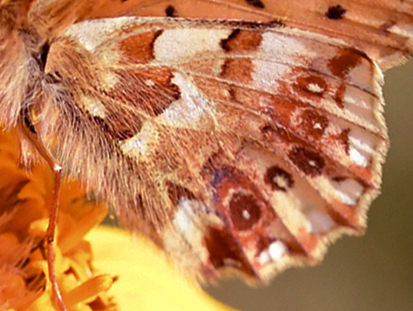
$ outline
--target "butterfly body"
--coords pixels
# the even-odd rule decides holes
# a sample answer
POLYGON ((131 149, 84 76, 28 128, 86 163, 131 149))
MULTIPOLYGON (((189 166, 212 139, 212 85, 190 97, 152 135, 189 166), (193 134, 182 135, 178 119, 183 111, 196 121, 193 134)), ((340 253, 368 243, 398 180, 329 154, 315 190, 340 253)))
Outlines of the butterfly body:
MULTIPOLYGON (((149 236, 181 265, 202 279, 210 279, 230 271, 237 271, 252 281, 266 281, 276 273, 290 266, 320 262, 328 243, 344 233, 359 233, 364 231, 366 208, 378 193, 381 179, 381 165, 388 147, 387 132, 382 116, 381 69, 389 67, 394 53, 406 58, 410 52, 406 37, 387 36, 382 44, 376 40, 377 33, 364 45, 362 39, 350 37, 347 41, 343 32, 335 38, 326 36, 326 29, 311 22, 307 32, 297 16, 284 20, 261 12, 261 1, 228 1, 229 9, 236 16, 249 11, 249 22, 224 19, 213 11, 205 18, 153 17, 135 17, 152 7, 150 1, 135 1, 136 12, 106 1, 5 1, 0 7, 2 40, 1 44, 0 107, 2 122, 10 126, 29 122, 35 124, 38 134, 62 165, 65 174, 81 179, 101 198, 106 201, 126 225, 149 236), (114 11, 103 8, 114 4, 114 11)), ((185 4, 172 2, 164 7, 168 16, 185 12, 185 4)), ((343 11, 336 8, 327 11, 326 24, 331 19, 342 19, 343 11)), ((193 1, 195 5, 215 4, 220 1, 193 1)), ((27 142, 23 142, 24 154, 29 155, 27 142)))

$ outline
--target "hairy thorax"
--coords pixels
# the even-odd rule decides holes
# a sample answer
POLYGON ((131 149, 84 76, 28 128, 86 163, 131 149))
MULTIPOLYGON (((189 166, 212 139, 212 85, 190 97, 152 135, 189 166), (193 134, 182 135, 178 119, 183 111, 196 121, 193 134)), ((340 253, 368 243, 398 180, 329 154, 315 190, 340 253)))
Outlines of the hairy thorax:
POLYGON ((0 81, 2 88, 0 91, 0 116, 2 123, 8 126, 14 126, 18 124, 23 111, 28 110, 39 110, 38 106, 42 103, 47 92, 43 92, 42 87, 45 77, 44 68, 48 47, 48 41, 46 37, 39 34, 35 21, 30 19, 29 15, 32 3, 31 1, 4 1, 0 7, 0 36, 2 39, 0 49, 1 58, 0 63, 1 70, 0 77, 0 81))
POLYGON ((5 0, 0 2, 0 81, 2 88, 0 92, 0 122, 8 126, 15 126, 18 122, 21 112, 28 109, 39 114, 49 102, 48 98, 56 95, 56 90, 51 81, 56 82, 45 70, 45 66, 49 49, 49 45, 54 39, 79 18, 77 9, 64 9, 70 5, 75 6, 77 1, 51 1, 45 2, 30 0, 5 0), (40 17, 49 16, 47 20, 40 17))

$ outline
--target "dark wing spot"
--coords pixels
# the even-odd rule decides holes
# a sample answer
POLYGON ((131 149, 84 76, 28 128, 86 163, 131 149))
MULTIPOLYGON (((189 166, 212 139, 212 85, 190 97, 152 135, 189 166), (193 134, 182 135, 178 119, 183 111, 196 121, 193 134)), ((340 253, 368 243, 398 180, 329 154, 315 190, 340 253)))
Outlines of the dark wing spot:
POLYGON ((324 133, 329 124, 328 118, 320 114, 316 111, 312 109, 306 109, 301 115, 301 119, 302 125, 308 135, 318 138, 322 136, 324 133))
POLYGON ((175 17, 177 16, 176 12, 177 13, 176 9, 171 5, 170 5, 166 7, 165 12, 166 16, 169 17, 175 17))
POLYGON ((261 210, 259 205, 255 197, 251 194, 244 194, 239 192, 233 194, 231 200, 229 204, 230 216, 235 229, 240 231, 245 230, 251 229, 254 224, 257 223, 261 216, 261 210))
POLYGON ((294 181, 291 175, 287 172, 281 168, 275 165, 273 166, 268 168, 264 177, 264 181, 271 186, 272 189, 275 190, 285 191, 289 188, 290 188, 294 185, 294 181))
POLYGON ((247 4, 254 6, 254 7, 262 9, 265 8, 265 7, 264 3, 260 0, 246 0, 247 4))
POLYGON ((242 30, 238 29, 235 29, 226 39, 222 39, 221 42, 221 47, 226 51, 231 51, 230 42, 235 39, 240 32, 242 30))
POLYGON ((357 50, 349 48, 350 49, 341 50, 338 55, 334 57, 329 61, 328 66, 332 74, 340 78, 344 78, 349 72, 352 69, 362 62, 363 58, 369 60, 368 56, 361 52, 357 50))
POLYGON ((311 151, 302 147, 293 147, 288 156, 293 163, 305 174, 314 177, 320 175, 322 171, 325 166, 325 161, 317 152, 311 151))
POLYGON ((348 11, 345 9, 340 5, 335 5, 337 6, 331 6, 325 14, 326 17, 333 20, 338 20, 343 18, 343 15, 348 11))
POLYGON ((327 83, 320 77, 313 75, 310 75, 306 76, 301 76, 297 78, 297 83, 299 88, 305 92, 310 93, 310 94, 322 97, 324 93, 327 89, 327 83))
POLYGON ((214 268, 222 268, 226 266, 230 265, 234 266, 242 271, 248 275, 255 276, 254 270, 249 263, 241 247, 235 237, 228 232, 224 230, 220 230, 216 228, 211 227, 208 231, 205 240, 205 244, 207 249, 209 253, 209 259, 214 268))
POLYGON ((258 49, 258 48, 261 43, 262 39, 262 35, 259 31, 253 30, 241 30, 237 28, 233 30, 233 31, 226 39, 222 39, 220 44, 223 49, 227 52, 236 52, 240 53, 245 52, 252 52, 258 49))

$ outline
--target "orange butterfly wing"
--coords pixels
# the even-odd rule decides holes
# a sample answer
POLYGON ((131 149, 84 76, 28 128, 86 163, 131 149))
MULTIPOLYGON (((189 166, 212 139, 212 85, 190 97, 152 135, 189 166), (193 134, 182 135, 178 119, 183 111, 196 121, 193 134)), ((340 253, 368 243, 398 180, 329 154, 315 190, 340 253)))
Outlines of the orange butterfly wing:
POLYGON ((97 1, 97 7, 86 17, 93 18, 124 16, 165 16, 191 18, 231 19, 238 20, 267 22, 278 20, 291 27, 322 34, 327 36, 341 39, 364 52, 377 62, 383 70, 399 64, 412 54, 413 48, 412 35, 412 19, 413 5, 412 1, 387 0, 345 1, 333 1, 319 0, 303 1, 297 0, 278 2, 280 1, 248 0, 191 0, 187 1, 173 0, 165 0, 155 1, 151 0, 129 1, 104 1, 97 1))
POLYGON ((124 223, 149 235, 178 262, 200 277, 212 278, 230 270, 238 270, 253 281, 264 281, 289 266, 321 260, 328 242, 345 233, 355 233, 364 230, 366 207, 377 194, 380 183, 380 165, 387 147, 387 133, 381 117, 380 71, 367 56, 339 41, 284 27, 278 23, 266 24, 191 20, 132 18, 86 21, 72 26, 51 45, 45 71, 52 79, 56 92, 37 119, 46 137, 57 137, 53 148, 58 158, 69 173, 87 181, 101 197, 113 207, 124 223), (59 92, 65 93, 64 104, 57 102, 59 92))
POLYGON ((36 0, 32 6, 36 8, 33 18, 39 18, 48 17, 47 28, 55 34, 72 23, 84 20, 108 17, 129 16, 146 16, 219 19, 270 22, 276 20, 281 21, 287 26, 313 32, 340 39, 361 50, 375 60, 383 70, 399 64, 404 61, 412 54, 413 44, 411 40, 413 3, 409 0, 404 1, 396 0, 374 0, 356 1, 342 0, 339 5, 336 1, 316 0, 308 1, 292 0, 283 2, 258 0, 189 0, 185 1, 175 0, 109 0, 77 1, 62 0, 46 3, 41 0, 36 0))
POLYGON ((11 9, 23 16, 10 22, 6 13, 2 15, 2 32, 9 34, 2 62, 2 118, 6 124, 15 124, 22 110, 30 107, 43 139, 69 174, 82 179, 112 206, 125 223, 147 234, 181 264, 202 277, 211 278, 230 270, 236 270, 256 281, 266 281, 274 274, 292 265, 319 262, 328 243, 343 233, 355 233, 364 230, 366 209, 380 188, 381 166, 387 147, 387 135, 382 116, 381 71, 403 61, 411 54, 412 10, 410 1, 365 1, 361 4, 342 0, 340 6, 324 1, 279 3, 266 1, 56 1, 46 2, 39 0, 11 9), (101 17, 142 16, 163 16, 159 19, 129 17, 108 19, 101 17), (176 17, 212 18, 212 21, 176 19, 176 17), (18 30, 24 28, 35 40, 29 41, 18 30))

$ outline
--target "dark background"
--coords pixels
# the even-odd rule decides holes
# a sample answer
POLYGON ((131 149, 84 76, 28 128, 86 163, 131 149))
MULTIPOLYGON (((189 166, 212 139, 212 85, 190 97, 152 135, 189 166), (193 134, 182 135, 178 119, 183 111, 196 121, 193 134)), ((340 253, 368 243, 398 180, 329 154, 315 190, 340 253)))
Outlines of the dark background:
POLYGON ((370 209, 367 234, 362 237, 345 237, 332 246, 322 264, 314 268, 291 269, 281 274, 272 281, 271 286, 257 289, 251 288, 236 280, 220 282, 220 286, 208 288, 209 293, 221 301, 235 308, 245 311, 279 311, 401 311, 413 311, 413 130, 413 60, 410 63, 387 72, 385 81, 384 94, 386 101, 386 116, 391 141, 391 145, 384 171, 384 178, 381 196, 374 202, 370 209))

